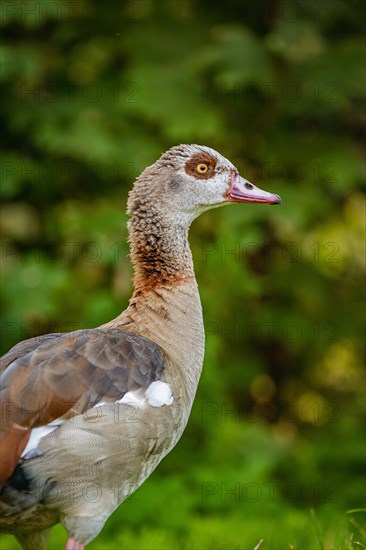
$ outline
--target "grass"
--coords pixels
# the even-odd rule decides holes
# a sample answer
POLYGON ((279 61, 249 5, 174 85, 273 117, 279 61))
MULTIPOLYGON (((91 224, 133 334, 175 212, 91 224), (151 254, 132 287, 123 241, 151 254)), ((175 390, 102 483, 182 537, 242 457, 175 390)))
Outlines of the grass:
MULTIPOLYGON (((362 509, 351 510, 335 520, 320 512, 291 509, 282 512, 278 509, 277 518, 268 516, 268 511, 264 507, 263 514, 242 516, 238 514, 195 516, 187 517, 185 525, 172 529, 161 525, 158 517, 155 526, 149 525, 132 526, 124 523, 123 505, 107 523, 105 528, 96 540, 88 545, 88 550, 260 550, 366 550, 366 530, 362 527, 360 516, 366 512, 362 509)), ((66 533, 60 525, 54 528, 49 546, 50 550, 61 550, 66 542, 66 533)), ((9 536, 1 536, 0 541, 0 550, 16 550, 20 548, 14 538, 9 536)), ((165 513, 170 514, 169 508, 165 513)))

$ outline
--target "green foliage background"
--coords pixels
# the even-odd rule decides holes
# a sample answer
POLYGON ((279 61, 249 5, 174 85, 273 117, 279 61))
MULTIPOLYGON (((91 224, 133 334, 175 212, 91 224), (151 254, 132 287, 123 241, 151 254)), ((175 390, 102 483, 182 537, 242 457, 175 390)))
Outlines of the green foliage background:
MULTIPOLYGON (((128 258, 125 208, 127 193, 138 173, 170 146, 184 142, 210 145, 229 158, 251 182, 282 196, 283 206, 238 205, 206 213, 191 228, 191 242, 202 299, 207 337, 205 366, 189 425, 180 443, 139 491, 116 511, 90 549, 252 549, 263 539, 260 549, 317 549, 366 548, 363 511, 346 512, 364 507, 362 414, 364 409, 362 354, 364 247, 364 207, 362 133, 365 123, 363 26, 365 2, 353 0, 251 0, 216 2, 208 0, 46 1, 2 2, 2 98, 2 216, 2 352, 24 338, 48 332, 98 326, 117 315, 126 305, 131 292, 131 269, 128 258)), ((59 549, 67 538, 61 527, 55 529, 50 547, 59 549)), ((11 536, 0 539, 2 549, 18 548, 11 536)))

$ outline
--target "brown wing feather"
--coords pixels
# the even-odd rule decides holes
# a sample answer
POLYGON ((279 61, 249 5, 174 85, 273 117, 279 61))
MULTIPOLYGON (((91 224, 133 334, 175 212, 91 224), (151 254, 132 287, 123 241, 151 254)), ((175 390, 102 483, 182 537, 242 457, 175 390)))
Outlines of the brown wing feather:
POLYGON ((12 473, 28 441, 32 427, 43 426, 58 418, 82 413, 101 401, 114 401, 122 398, 126 392, 148 387, 151 382, 160 378, 163 370, 164 360, 163 353, 160 347, 149 339, 117 329, 93 329, 58 335, 47 335, 39 341, 35 348, 34 342, 26 341, 17 345, 4 356, 6 364, 0 377, 0 399, 2 415, 2 426, 0 444, 0 482, 6 480, 12 473))
POLYGON ((21 356, 25 355, 39 347, 44 342, 52 340, 63 334, 61 333, 51 333, 53 334, 48 334, 30 338, 17 344, 12 348, 5 354, 0 358, 0 373, 11 363, 16 359, 21 356))

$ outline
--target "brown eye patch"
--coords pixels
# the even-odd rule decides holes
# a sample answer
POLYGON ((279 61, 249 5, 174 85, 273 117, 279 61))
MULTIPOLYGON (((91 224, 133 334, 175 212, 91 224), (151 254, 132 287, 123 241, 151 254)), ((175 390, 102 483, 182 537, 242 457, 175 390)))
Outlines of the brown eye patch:
POLYGON ((187 174, 193 176, 198 179, 208 179, 213 177, 215 173, 215 166, 217 161, 214 157, 209 154, 204 152, 194 154, 186 163, 185 166, 185 170, 187 174))

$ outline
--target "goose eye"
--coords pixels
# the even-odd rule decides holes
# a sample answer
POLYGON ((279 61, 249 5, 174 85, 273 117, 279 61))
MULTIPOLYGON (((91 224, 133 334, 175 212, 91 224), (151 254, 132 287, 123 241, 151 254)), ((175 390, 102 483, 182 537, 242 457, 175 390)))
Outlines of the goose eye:
POLYGON ((207 164, 203 163, 199 163, 196 167, 196 171, 200 174, 203 174, 207 172, 209 168, 207 164))

